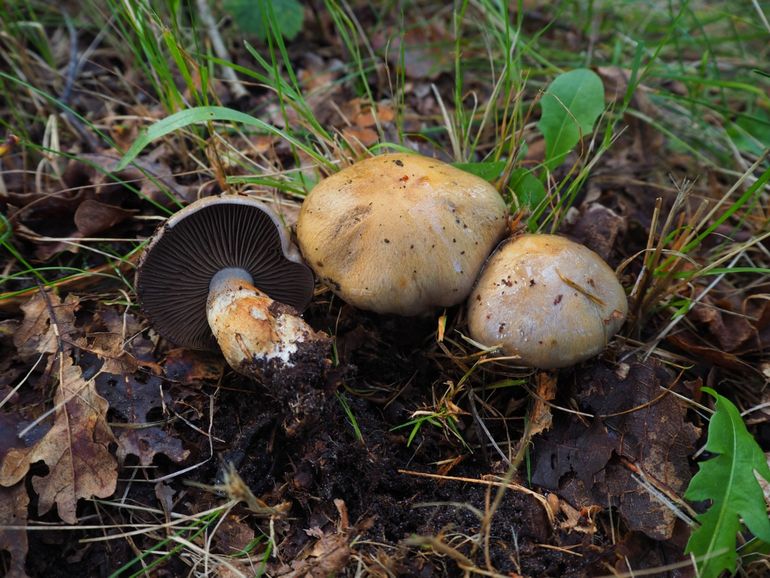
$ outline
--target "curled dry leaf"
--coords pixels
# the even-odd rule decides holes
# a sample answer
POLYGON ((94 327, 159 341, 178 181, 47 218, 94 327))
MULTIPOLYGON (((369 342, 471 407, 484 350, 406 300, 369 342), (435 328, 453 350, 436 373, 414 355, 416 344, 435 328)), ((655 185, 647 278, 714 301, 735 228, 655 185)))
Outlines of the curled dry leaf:
POLYGON ((114 493, 117 480, 117 462, 109 452, 108 444, 114 440, 106 420, 108 402, 95 391, 94 380, 85 380, 79 367, 74 364, 70 355, 61 354, 59 372, 60 380, 54 399, 56 409, 53 426, 37 443, 27 448, 13 448, 4 457, 0 465, 0 485, 11 486, 19 482, 27 473, 32 463, 43 461, 48 467, 48 473, 43 476, 34 476, 32 485, 39 496, 38 511, 41 516, 57 505, 60 518, 71 525, 77 523, 76 507, 79 498, 108 497, 114 493))

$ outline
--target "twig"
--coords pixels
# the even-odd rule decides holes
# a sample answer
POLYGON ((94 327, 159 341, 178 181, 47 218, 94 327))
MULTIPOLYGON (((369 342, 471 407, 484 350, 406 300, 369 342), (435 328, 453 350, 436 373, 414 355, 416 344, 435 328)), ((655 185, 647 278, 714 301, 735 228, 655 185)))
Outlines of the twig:
MULTIPOLYGON (((229 55, 218 29, 215 21, 208 4, 207 0, 196 0, 201 21, 206 29, 214 51, 218 58, 224 61, 229 61, 229 55)), ((232 68, 222 65, 222 71, 223 77, 229 82, 229 89, 234 99, 239 99, 248 95, 248 92, 238 78, 232 68)))

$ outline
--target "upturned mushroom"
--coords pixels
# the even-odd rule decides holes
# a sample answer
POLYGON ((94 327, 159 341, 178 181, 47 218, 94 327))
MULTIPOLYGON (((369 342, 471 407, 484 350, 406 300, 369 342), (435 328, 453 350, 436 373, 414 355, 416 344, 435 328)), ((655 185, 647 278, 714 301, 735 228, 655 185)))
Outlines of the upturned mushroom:
POLYGON ((484 345, 497 346, 506 354, 515 357, 521 365, 550 369, 570 366, 596 355, 605 348, 609 340, 621 327, 627 314, 627 300, 623 289, 611 268, 595 253, 586 247, 560 236, 526 234, 506 242, 489 258, 468 300, 468 321, 470 337, 484 345))
POLYGON ((505 233, 507 224, 506 205, 496 189, 485 180, 440 161, 414 154, 399 153, 373 157, 354 164, 323 180, 311 191, 303 203, 297 226, 298 243, 305 258, 320 279, 345 301, 361 309, 410 316, 457 304, 466 298, 485 259, 505 233))
POLYGON ((219 197, 208 197, 195 202, 173 215, 157 231, 144 252, 137 271, 136 287, 141 308, 159 334, 177 345, 193 349, 214 350, 219 347, 230 366, 237 371, 254 378, 269 380, 278 374, 289 375, 296 371, 307 371, 306 364, 318 366, 325 357, 331 342, 325 334, 317 333, 298 316, 310 301, 314 287, 313 274, 305 264, 277 215, 268 206, 247 197, 227 195, 219 197))

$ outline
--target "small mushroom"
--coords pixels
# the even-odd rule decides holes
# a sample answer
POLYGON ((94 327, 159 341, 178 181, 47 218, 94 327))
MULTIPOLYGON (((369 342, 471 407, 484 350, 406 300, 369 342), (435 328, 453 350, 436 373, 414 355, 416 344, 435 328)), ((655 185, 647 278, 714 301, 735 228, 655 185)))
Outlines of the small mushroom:
POLYGON ((485 259, 505 233, 507 224, 506 205, 496 189, 485 180, 440 161, 414 154, 399 153, 373 157, 354 164, 323 180, 309 193, 302 206, 297 226, 298 243, 306 260, 322 281, 343 299, 355 307, 380 313, 415 315, 459 303, 466 298, 485 259))
POLYGON ((137 273, 137 293, 143 311, 159 334, 175 344, 193 349, 214 350, 219 346, 229 364, 238 372, 260 379, 269 379, 278 372, 290 372, 299 364, 324 358, 329 345, 329 337, 310 328, 298 315, 309 303, 314 289, 313 274, 305 264, 278 217, 266 205, 246 197, 226 195, 219 197, 208 197, 195 202, 170 217, 156 233, 143 254, 137 273))
POLYGON ((490 346, 498 345, 505 354, 517 357, 522 365, 549 369, 570 366, 597 354, 605 348, 609 340, 621 327, 627 314, 627 300, 623 289, 611 268, 595 253, 586 247, 559 236, 527 234, 504 243, 489 259, 469 298, 468 307, 469 334, 474 340, 490 346))

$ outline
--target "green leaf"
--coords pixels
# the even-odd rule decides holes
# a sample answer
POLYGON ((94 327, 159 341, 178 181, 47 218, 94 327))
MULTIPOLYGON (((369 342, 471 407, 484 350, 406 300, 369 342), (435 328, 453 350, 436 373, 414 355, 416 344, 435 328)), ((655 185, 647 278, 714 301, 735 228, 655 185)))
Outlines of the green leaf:
POLYGON ((543 183, 528 170, 520 167, 512 172, 510 180, 510 186, 517 198, 521 206, 533 209, 539 205, 546 195, 545 189, 543 183))
POLYGON ((213 121, 230 121, 252 126, 267 133, 276 135, 290 143, 310 156, 322 165, 327 166, 332 166, 330 162, 310 147, 296 139, 296 138, 266 122, 252 116, 230 108, 213 106, 191 108, 178 112, 155 123, 142 132, 123 157, 114 170, 115 173, 123 170, 132 161, 136 158, 145 147, 155 140, 175 131, 193 124, 207 123, 213 121))
POLYGON ((225 0, 224 7, 232 16, 240 30, 247 34, 251 34, 263 41, 267 39, 271 27, 284 37, 290 40, 294 39, 302 29, 304 14, 304 8, 298 0, 225 0))
POLYGON ((716 411, 709 424, 706 449, 717 456, 701 463, 698 473, 692 478, 684 496, 692 501, 711 500, 712 504, 708 510, 697 517, 700 527, 693 532, 684 552, 694 554, 699 561, 698 568, 701 578, 717 578, 725 569, 733 573, 736 568, 736 536, 740 529, 740 517, 754 536, 770 544, 770 520, 767 515, 763 491, 755 476, 755 472, 770 482, 770 471, 764 453, 747 430, 736 407, 728 400, 711 389, 704 386, 703 390, 716 398, 716 411))
POLYGON ((563 162, 567 154, 573 149, 580 139, 593 131, 594 123, 604 109, 604 87, 598 75, 589 69, 577 69, 560 75, 554 79, 540 100, 542 112, 538 127, 543 134, 546 142, 545 167, 550 171, 563 162))
POLYGON ((506 161, 489 161, 485 162, 475 162, 453 163, 453 166, 464 171, 475 175, 489 181, 493 181, 498 178, 504 169, 506 164, 506 161))

